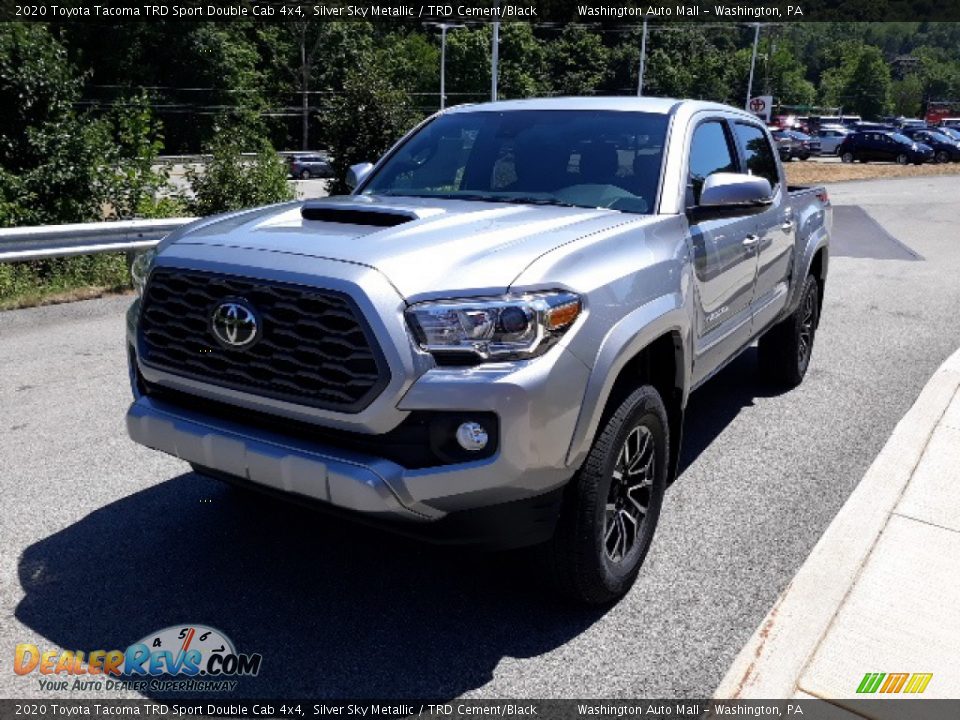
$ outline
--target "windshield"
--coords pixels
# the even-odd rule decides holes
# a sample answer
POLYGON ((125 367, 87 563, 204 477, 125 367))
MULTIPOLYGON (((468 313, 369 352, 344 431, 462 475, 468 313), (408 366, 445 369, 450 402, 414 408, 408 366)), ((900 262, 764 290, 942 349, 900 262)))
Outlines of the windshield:
POLYGON ((945 134, 938 132, 932 132, 928 134, 930 139, 937 142, 952 144, 955 142, 953 139, 945 134))
POLYGON ((915 142, 903 134, 897 133, 891 133, 891 137, 898 143, 904 143, 912 145, 915 142))
POLYGON ((483 111, 453 113, 436 118, 404 143, 363 188, 362 193, 391 196, 436 197, 475 201, 528 203, 611 209, 634 213, 650 213, 655 205, 668 117, 664 115, 613 111, 522 110, 505 112, 483 111))

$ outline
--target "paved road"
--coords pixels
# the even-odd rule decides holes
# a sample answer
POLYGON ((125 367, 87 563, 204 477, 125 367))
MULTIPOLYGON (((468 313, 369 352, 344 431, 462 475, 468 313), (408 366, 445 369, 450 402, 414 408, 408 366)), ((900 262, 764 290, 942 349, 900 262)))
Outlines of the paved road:
MULTIPOLYGON (((329 521, 295 507, 254 499, 191 474, 187 465, 136 446, 126 439, 122 420, 127 398, 122 339, 122 298, 0 314, 0 596, 0 650, 9 658, 18 642, 86 650, 121 647, 165 626, 188 622, 206 623, 227 632, 241 651, 264 653, 263 671, 241 687, 242 695, 492 697, 704 696, 710 693, 861 476, 926 379, 960 341, 960 247, 955 229, 960 201, 955 178, 929 177, 832 186, 834 203, 857 204, 924 261, 837 257, 831 263, 824 315, 808 380, 796 391, 776 395, 754 379, 755 355, 750 351, 694 397, 686 436, 685 471, 669 493, 649 561, 631 595, 607 612, 572 609, 544 598, 521 559, 428 547, 329 521)), ((43 696, 34 678, 22 678, 0 672, 0 697, 43 696)))

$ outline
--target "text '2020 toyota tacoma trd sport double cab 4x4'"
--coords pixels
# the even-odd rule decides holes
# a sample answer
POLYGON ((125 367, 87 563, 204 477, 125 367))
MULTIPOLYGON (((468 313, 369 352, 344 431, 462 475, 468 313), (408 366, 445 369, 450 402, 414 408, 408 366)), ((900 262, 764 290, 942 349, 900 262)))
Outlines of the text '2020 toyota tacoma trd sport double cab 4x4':
POLYGON ((832 211, 823 189, 788 189, 770 133, 755 117, 734 108, 701 102, 638 98, 571 98, 504 102, 448 109, 420 124, 377 163, 352 168, 353 195, 277 205, 204 219, 173 233, 136 265, 140 295, 128 314, 130 373, 135 398, 126 421, 133 440, 190 461, 198 472, 295 497, 446 539, 513 546, 538 544, 561 589, 585 602, 609 602, 629 589, 650 546, 667 485, 676 473, 684 411, 690 393, 759 337, 760 363, 774 380, 797 385, 807 370, 823 297, 832 211))

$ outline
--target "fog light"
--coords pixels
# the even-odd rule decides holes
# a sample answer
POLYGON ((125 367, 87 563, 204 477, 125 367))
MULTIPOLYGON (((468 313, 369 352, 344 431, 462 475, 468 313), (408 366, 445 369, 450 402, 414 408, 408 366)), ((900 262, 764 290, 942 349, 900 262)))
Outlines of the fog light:
POLYGON ((476 452, 481 450, 486 447, 489 438, 487 433, 483 426, 475 422, 465 422, 460 425, 456 432, 456 438, 460 446, 467 451, 476 452))

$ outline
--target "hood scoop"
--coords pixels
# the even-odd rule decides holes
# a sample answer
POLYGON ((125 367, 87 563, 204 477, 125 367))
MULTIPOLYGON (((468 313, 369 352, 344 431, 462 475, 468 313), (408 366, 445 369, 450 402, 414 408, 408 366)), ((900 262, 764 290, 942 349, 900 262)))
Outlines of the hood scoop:
POLYGON ((312 202, 307 201, 301 208, 301 216, 306 220, 366 226, 387 227, 392 227, 416 220, 421 217, 412 210, 384 207, 373 207, 361 204, 353 205, 342 203, 334 203, 312 202))

